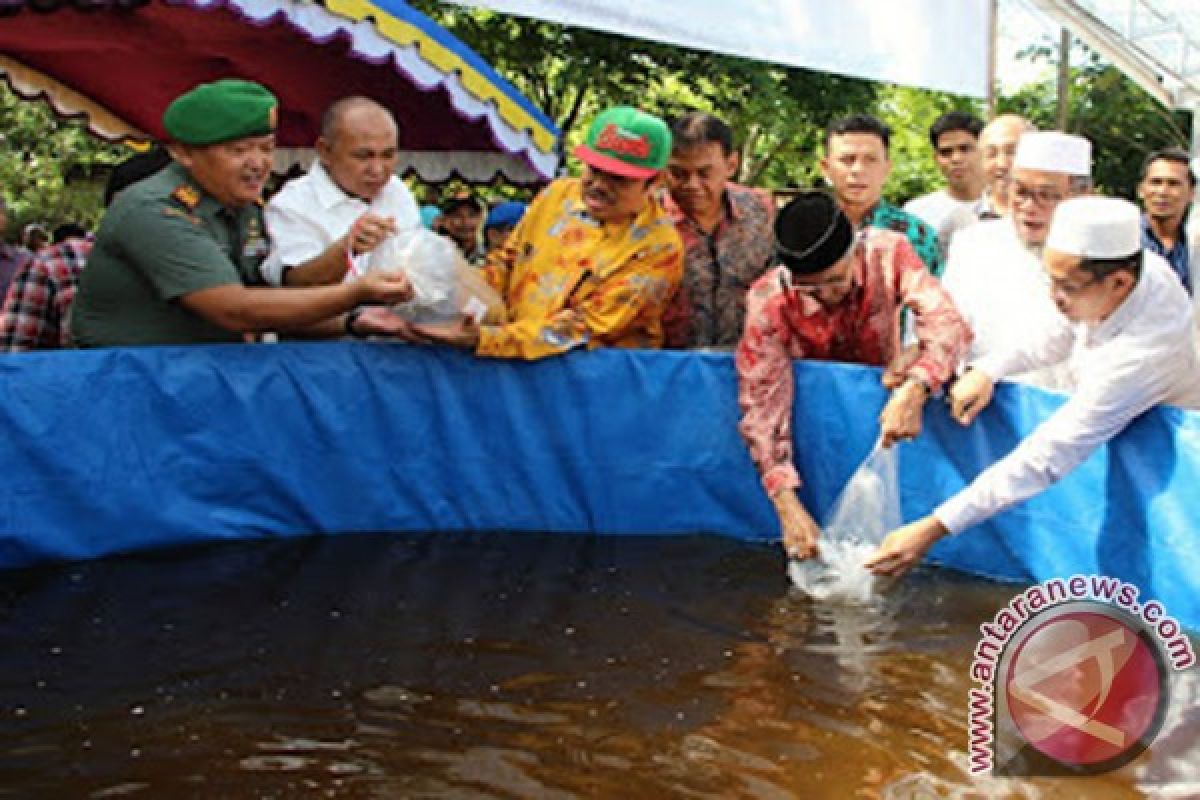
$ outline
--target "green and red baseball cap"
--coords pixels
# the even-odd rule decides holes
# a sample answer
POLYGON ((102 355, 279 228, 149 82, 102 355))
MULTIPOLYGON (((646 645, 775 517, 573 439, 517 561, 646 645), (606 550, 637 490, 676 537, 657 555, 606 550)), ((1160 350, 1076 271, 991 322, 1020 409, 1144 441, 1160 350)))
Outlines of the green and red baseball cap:
POLYGON ((599 170, 631 178, 650 178, 666 167, 671 148, 672 137, 668 126, 662 119, 630 106, 617 106, 601 113, 592 121, 583 144, 575 148, 574 155, 587 164, 599 170))

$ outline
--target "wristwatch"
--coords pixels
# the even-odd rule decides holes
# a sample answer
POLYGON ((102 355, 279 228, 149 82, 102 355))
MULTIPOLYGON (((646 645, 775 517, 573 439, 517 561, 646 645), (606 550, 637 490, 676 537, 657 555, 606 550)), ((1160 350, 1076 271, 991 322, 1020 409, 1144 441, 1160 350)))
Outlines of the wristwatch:
POLYGON ((357 339, 363 339, 367 336, 361 333, 354 328, 355 324, 361 315, 363 310, 360 308, 356 308, 346 313, 344 320, 344 325, 346 334, 357 339))
POLYGON ((907 381, 912 382, 920 386, 924 389, 927 398, 933 396, 933 392, 928 384, 923 379, 911 374, 907 377, 907 381))

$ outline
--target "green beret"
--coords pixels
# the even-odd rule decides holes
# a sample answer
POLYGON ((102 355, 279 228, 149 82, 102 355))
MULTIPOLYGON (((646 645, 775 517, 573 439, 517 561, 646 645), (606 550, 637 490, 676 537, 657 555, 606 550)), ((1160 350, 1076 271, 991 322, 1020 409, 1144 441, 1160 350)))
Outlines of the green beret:
POLYGON ((170 104, 163 116, 163 126, 170 139, 183 144, 201 146, 272 133, 276 129, 278 101, 272 93, 257 83, 234 79, 224 79, 212 83, 202 84, 181 95, 170 104))

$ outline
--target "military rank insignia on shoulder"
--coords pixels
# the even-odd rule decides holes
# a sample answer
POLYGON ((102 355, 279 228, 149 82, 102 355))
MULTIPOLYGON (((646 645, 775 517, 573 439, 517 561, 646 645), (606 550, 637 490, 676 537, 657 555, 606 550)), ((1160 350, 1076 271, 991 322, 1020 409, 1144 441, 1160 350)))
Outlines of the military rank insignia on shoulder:
POLYGON ((189 211, 194 211, 201 201, 201 197, 197 189, 189 184, 184 184, 177 186, 171 194, 171 197, 183 205, 189 211))
POLYGON ((201 221, 198 217, 183 210, 170 206, 165 206, 160 210, 163 216, 179 218, 196 226, 202 225, 201 221))

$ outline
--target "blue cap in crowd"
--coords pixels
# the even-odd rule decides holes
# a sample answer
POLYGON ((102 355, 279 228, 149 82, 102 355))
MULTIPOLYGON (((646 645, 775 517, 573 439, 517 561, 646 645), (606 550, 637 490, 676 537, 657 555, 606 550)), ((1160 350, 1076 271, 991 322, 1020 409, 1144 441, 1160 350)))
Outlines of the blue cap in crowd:
POLYGON ((484 228, 512 228, 521 220, 527 208, 525 203, 513 201, 497 204, 487 215, 484 228))
POLYGON ((422 223, 425 228, 432 228, 435 221, 441 214, 441 210, 436 205, 425 205, 420 207, 420 215, 422 223))

